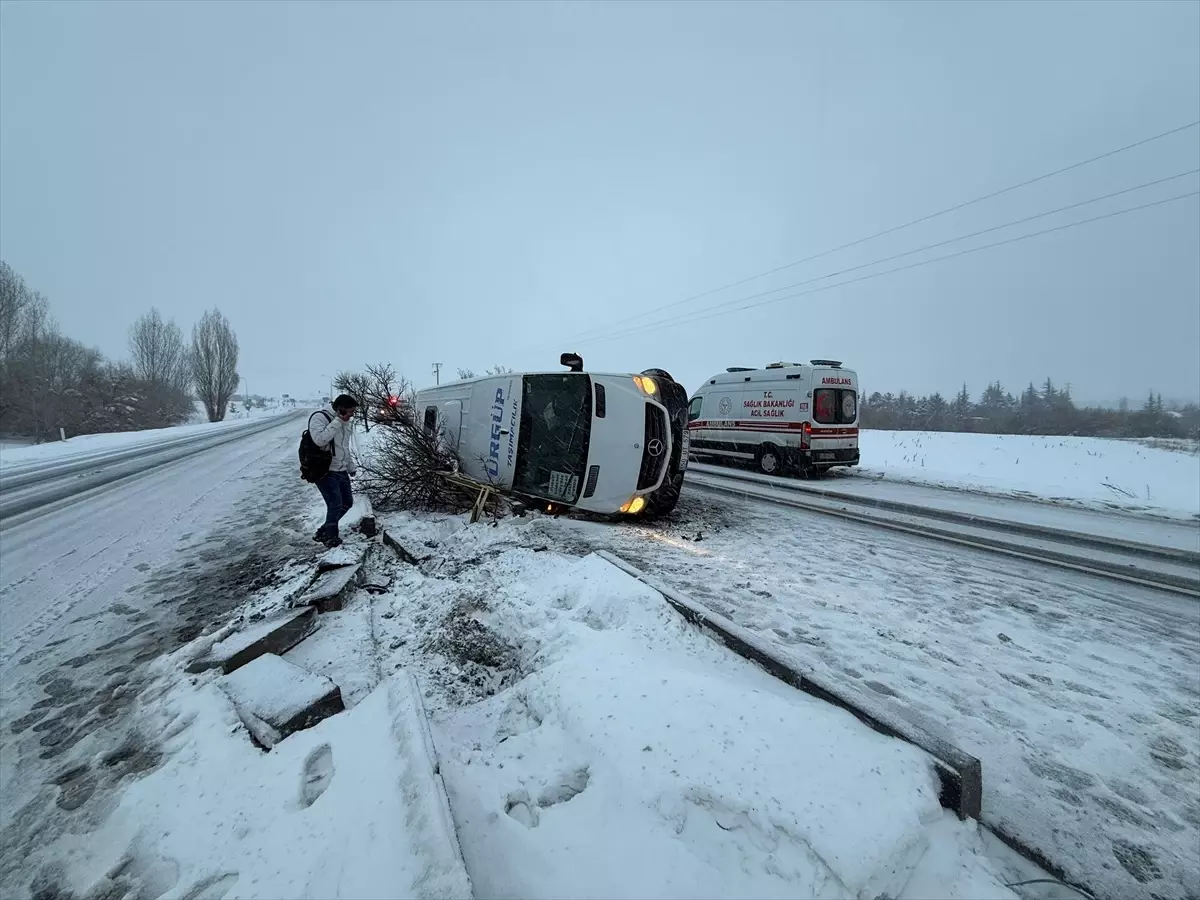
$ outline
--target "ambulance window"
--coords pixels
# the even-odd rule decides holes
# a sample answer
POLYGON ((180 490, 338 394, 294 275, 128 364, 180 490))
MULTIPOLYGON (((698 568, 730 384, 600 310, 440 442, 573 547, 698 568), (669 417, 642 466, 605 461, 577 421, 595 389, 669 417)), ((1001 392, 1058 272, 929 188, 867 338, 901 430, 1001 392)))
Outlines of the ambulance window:
POLYGON ((816 422, 824 424, 832 424, 837 421, 836 392, 828 389, 814 391, 813 417, 816 422))
POLYGON ((820 389, 814 391, 813 414, 814 421, 819 424, 848 424, 854 422, 857 414, 857 399, 856 394, 853 390, 843 389, 820 389))
POLYGON ((694 421, 699 418, 701 412, 703 399, 701 396, 694 397, 689 405, 688 418, 689 422, 694 421))
POLYGON ((426 408, 424 415, 424 429, 427 434, 432 434, 436 431, 437 425, 437 410, 435 406, 431 406, 426 408))
POLYGON ((841 392, 842 396, 841 401, 842 420, 845 422, 850 422, 854 421, 857 412, 856 397, 853 391, 846 390, 841 392))

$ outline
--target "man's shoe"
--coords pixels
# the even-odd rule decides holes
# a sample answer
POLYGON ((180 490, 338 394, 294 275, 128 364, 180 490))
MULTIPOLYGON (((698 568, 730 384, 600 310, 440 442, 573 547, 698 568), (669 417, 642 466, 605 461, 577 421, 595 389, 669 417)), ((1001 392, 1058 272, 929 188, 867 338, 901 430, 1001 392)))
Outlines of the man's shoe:
POLYGON ((341 546, 343 542, 340 537, 335 536, 324 539, 323 543, 328 548, 335 548, 341 546))

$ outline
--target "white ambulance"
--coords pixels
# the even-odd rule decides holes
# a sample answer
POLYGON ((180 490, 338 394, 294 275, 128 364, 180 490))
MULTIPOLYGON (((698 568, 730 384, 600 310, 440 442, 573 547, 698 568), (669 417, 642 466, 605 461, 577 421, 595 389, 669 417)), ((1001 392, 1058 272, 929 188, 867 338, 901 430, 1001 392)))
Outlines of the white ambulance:
POLYGON ((513 495, 563 507, 572 506, 589 512, 650 517, 666 514, 676 506, 687 463, 687 393, 667 372, 652 368, 640 374, 584 373, 581 357, 563 353, 562 362, 570 371, 515 373, 471 379, 429 388, 416 393, 414 413, 424 429, 441 434, 444 445, 458 457, 461 473, 513 495))
POLYGON ((733 367, 707 380, 691 399, 688 413, 691 454, 696 458, 730 462, 752 462, 765 474, 824 472, 835 466, 853 466, 859 464, 858 419, 858 380, 855 372, 832 360, 813 359, 809 364, 777 362, 760 369, 733 367))

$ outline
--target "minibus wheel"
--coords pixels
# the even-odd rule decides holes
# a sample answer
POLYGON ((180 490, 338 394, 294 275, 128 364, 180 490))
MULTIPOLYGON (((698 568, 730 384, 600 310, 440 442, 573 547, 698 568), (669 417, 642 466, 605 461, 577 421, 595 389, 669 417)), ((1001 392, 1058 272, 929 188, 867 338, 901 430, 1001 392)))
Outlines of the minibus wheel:
POLYGON ((652 368, 643 371, 639 374, 660 378, 666 381, 671 382, 675 381, 669 373, 662 369, 656 368, 652 368))

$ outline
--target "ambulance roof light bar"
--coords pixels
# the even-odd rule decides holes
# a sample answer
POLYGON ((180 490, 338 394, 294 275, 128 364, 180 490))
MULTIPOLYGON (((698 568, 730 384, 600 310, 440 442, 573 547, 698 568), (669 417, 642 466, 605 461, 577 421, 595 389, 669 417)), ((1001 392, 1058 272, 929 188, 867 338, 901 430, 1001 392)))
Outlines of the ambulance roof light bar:
POLYGON ((842 365, 841 361, 814 359, 810 361, 811 365, 816 366, 827 366, 836 368, 840 368, 842 365))

